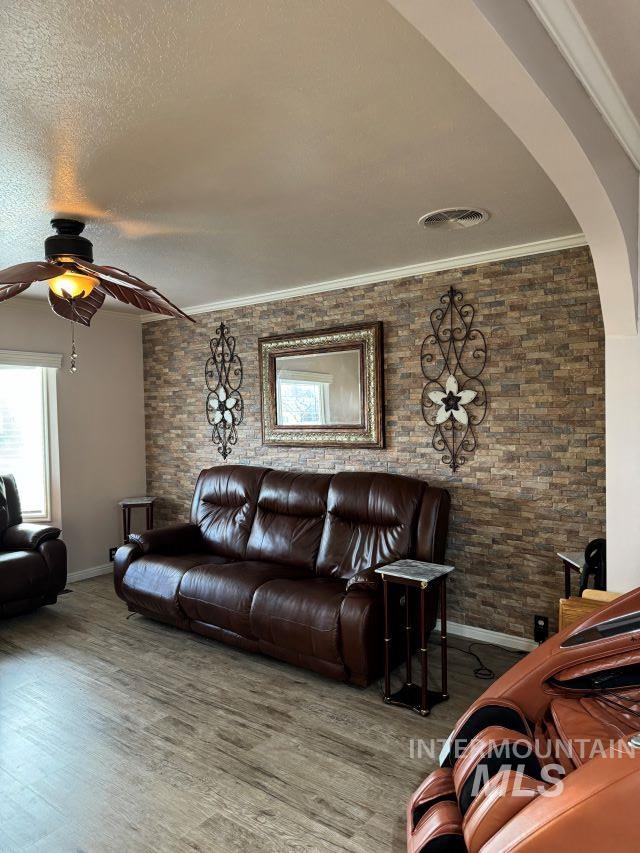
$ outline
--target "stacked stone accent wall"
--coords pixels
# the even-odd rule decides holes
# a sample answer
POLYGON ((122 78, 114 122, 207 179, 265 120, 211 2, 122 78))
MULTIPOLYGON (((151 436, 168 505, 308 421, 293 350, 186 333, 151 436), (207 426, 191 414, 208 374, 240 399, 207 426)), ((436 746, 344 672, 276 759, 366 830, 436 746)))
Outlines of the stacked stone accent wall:
POLYGON ((245 419, 229 462, 321 471, 376 470, 415 476, 451 490, 452 510, 447 560, 457 567, 450 585, 449 616, 460 623, 531 638, 534 613, 547 613, 555 625, 558 600, 563 591, 561 565, 556 550, 582 548, 590 538, 604 535, 605 501, 604 335, 596 280, 588 248, 581 248, 199 315, 197 326, 171 320, 144 324, 144 345, 148 491, 159 498, 157 524, 186 520, 196 475, 202 468, 221 463, 205 417, 204 366, 216 327, 222 319, 236 337, 244 368, 245 419), (386 450, 264 447, 261 442, 258 337, 371 320, 384 320, 386 423, 386 450), (488 415, 478 432, 478 450, 463 468, 453 475, 431 447, 431 433, 422 418, 420 402, 424 382, 418 357, 430 314, 442 293, 453 283, 476 308, 476 322, 487 338, 489 355, 484 377, 489 397, 488 415))

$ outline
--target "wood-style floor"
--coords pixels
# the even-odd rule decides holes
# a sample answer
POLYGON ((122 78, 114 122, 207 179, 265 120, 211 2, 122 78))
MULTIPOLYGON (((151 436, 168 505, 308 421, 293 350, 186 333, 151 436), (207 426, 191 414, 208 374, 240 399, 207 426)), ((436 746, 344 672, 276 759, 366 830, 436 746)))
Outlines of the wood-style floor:
MULTIPOLYGON (((57 605, 0 623, 0 850, 4 853, 85 853, 155 851, 204 851, 218 853, 285 851, 404 851, 404 809, 408 796, 434 764, 426 758, 411 757, 411 739, 444 738, 459 715, 487 684, 472 677, 473 659, 455 651, 450 652, 450 701, 437 707, 428 719, 382 703, 377 685, 364 690, 327 680, 308 672, 133 616, 114 594, 110 576, 72 584, 73 593, 62 596, 57 605)), ((482 657, 500 673, 516 660, 510 653, 483 648, 482 657)), ((466 642, 453 638, 452 645, 466 647, 466 642)))

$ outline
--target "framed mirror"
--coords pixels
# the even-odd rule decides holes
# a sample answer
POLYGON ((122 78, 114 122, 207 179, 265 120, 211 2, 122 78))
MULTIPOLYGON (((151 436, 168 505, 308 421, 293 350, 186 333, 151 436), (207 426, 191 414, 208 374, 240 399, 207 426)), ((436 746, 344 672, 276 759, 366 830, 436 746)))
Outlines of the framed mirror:
POLYGON ((259 354, 261 375, 263 443, 294 446, 327 446, 384 447, 382 348, 383 344, 382 323, 378 322, 259 339, 259 354))

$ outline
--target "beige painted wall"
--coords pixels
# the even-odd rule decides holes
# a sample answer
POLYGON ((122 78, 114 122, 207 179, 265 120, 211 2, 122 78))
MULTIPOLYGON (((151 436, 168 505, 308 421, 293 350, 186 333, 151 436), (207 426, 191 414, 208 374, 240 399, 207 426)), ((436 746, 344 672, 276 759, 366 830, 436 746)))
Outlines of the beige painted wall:
POLYGON ((77 331, 78 374, 70 376, 66 367, 71 341, 71 325, 52 313, 47 302, 17 299, 0 306, 0 349, 63 353, 66 363, 57 373, 58 421, 59 427, 61 525, 69 553, 69 573, 107 564, 109 547, 121 544, 122 532, 117 500, 125 496, 145 493, 144 413, 141 327, 139 318, 102 310, 94 317, 90 330, 80 326, 77 331))

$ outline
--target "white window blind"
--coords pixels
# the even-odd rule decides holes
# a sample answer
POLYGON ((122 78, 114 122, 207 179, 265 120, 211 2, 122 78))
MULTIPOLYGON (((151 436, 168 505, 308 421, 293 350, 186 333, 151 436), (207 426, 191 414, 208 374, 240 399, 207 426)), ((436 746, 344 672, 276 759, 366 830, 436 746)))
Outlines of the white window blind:
MULTIPOLYGON (((0 355, 0 442, 0 472, 14 474, 18 486, 23 514, 27 519, 50 518, 50 497, 47 375, 50 368, 19 363, 7 363, 0 355)), ((17 352, 15 357, 25 355, 17 352)))

